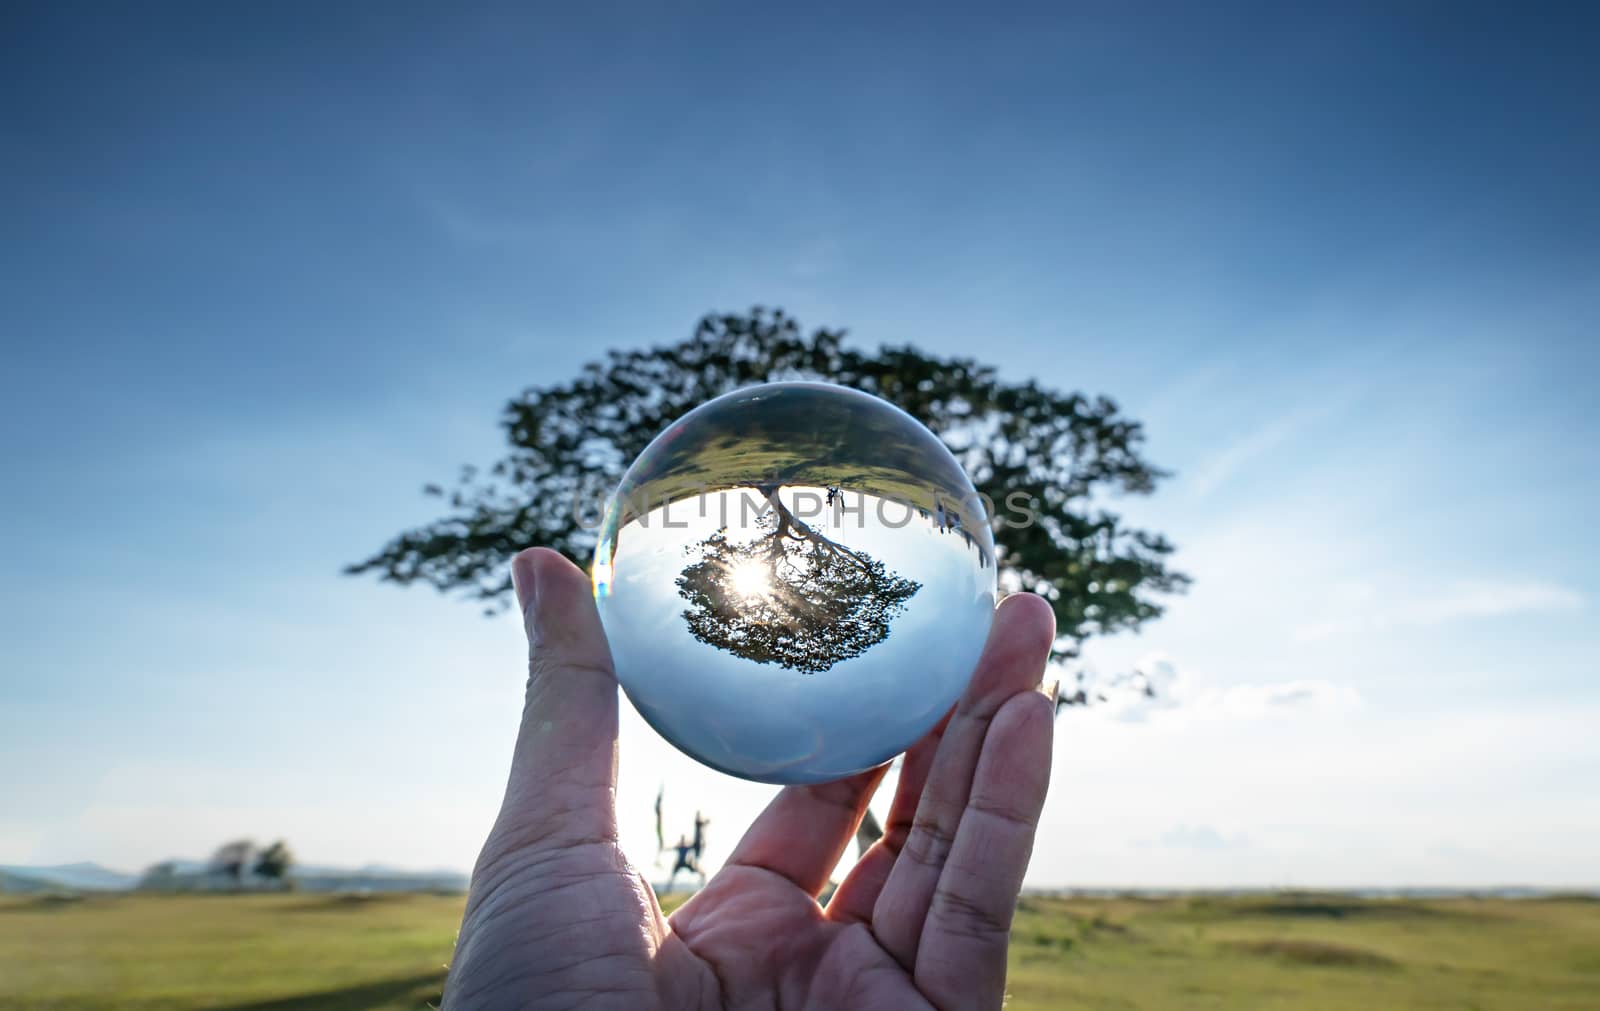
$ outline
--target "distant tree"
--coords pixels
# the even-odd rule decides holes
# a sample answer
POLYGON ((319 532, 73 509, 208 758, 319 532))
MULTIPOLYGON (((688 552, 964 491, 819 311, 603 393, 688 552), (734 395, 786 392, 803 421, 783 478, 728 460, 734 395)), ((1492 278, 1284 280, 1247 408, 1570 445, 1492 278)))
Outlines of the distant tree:
POLYGON ((170 890, 179 877, 176 863, 172 861, 164 861, 151 866, 144 871, 137 886, 140 890, 170 890))
POLYGON ((251 840, 241 839, 224 844, 215 851, 209 863, 210 872, 231 878, 236 885, 242 883, 244 874, 252 868, 253 857, 256 851, 255 845, 251 840))
POLYGON ((293 856, 285 841, 279 839, 260 852, 256 859, 254 873, 263 878, 286 885, 288 872, 293 864, 293 856))
MULTIPOLYGON (((1064 678, 1063 705, 1092 702, 1104 688, 1074 662, 1087 638, 1136 628, 1163 613, 1160 596, 1183 591, 1190 579, 1168 565, 1173 546, 1160 534, 1130 527, 1104 503, 1110 494, 1149 494, 1165 474, 1142 459, 1142 426, 1122 416, 1112 400, 1001 380, 993 368, 965 358, 939 358, 905 346, 862 351, 844 347, 842 330, 819 329, 807 336, 785 313, 757 308, 748 314, 705 316, 688 340, 669 346, 611 354, 570 382, 530 388, 509 403, 502 416, 511 451, 485 474, 467 466, 453 491, 431 484, 424 491, 444 499, 449 512, 434 523, 401 533, 374 555, 345 569, 406 585, 419 581, 489 603, 491 613, 511 598, 506 558, 523 547, 548 544, 587 568, 597 539, 575 506, 614 486, 628 465, 670 422, 708 399, 747 385, 776 380, 819 379, 863 390, 894 403, 927 425, 955 454, 976 486, 1003 514, 1020 505, 1032 522, 1006 522, 994 530, 1001 586, 1042 593, 1055 609, 1059 638, 1053 657, 1064 678)), ((1117 677, 1148 693, 1142 674, 1127 672, 1117 677)))

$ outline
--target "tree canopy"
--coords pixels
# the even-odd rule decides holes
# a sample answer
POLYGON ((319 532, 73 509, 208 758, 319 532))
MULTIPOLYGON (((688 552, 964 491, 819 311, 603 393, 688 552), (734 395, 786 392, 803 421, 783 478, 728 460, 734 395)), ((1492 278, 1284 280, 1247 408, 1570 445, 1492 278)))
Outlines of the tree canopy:
POLYGON ((230 877, 237 881, 241 879, 245 873, 251 869, 252 859, 256 852, 255 844, 249 839, 240 839, 222 845, 214 853, 209 862, 209 868, 212 872, 230 877))
POLYGON ((253 872, 261 877, 281 882, 285 881, 294 862, 293 853, 283 839, 274 842, 258 854, 253 872))
POLYGON ((634 458, 669 424, 706 400, 750 384, 783 380, 821 380, 877 394, 917 418, 945 442, 995 512, 996 557, 1003 589, 1037 591, 1053 604, 1059 637, 1054 659, 1064 668, 1063 703, 1092 702, 1099 690, 1073 662, 1087 638, 1137 628, 1163 612, 1162 595, 1183 591, 1190 579, 1168 565, 1174 546, 1161 534, 1130 527, 1105 504, 1109 494, 1150 494, 1165 474, 1142 458, 1143 430, 1109 399, 1002 380, 994 368, 967 358, 939 358, 907 346, 860 350, 844 345, 844 330, 823 328, 807 333, 785 312, 758 308, 744 314, 707 315, 679 344, 611 353, 567 382, 529 388, 509 402, 501 417, 511 450, 486 470, 466 466, 452 489, 429 484, 424 491, 444 500, 448 510, 439 520, 396 536, 378 552, 344 570, 404 584, 421 582, 486 603, 493 612, 512 596, 506 559, 531 544, 554 547, 585 568, 592 561, 597 509, 634 458))

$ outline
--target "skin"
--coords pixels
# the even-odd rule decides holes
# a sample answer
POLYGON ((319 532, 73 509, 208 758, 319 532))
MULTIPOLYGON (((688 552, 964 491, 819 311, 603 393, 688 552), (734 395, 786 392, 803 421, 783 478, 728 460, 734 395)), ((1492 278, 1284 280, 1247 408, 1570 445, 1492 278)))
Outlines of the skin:
POLYGON ((784 788, 751 826, 719 873, 669 918, 618 846, 615 807, 618 688, 587 576, 554 550, 530 549, 514 558, 513 575, 530 647, 527 699, 502 808, 477 863, 444 997, 445 1011, 540 1008, 649 1009, 998 1009, 1003 1001, 1009 929, 1049 781, 1055 689, 1039 687, 1055 629, 1051 608, 1032 594, 1010 595, 1000 604, 982 657, 964 696, 939 726, 907 752, 883 838, 860 859, 824 910, 816 901, 887 767, 828 784, 784 788))

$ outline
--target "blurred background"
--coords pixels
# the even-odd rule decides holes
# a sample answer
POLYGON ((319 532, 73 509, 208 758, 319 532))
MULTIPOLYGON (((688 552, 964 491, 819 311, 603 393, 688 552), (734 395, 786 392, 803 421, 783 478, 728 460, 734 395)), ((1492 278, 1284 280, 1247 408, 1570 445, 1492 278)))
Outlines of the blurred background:
MULTIPOLYGON (((420 490, 506 453, 500 411, 526 388, 567 383, 604 354, 687 340, 702 315, 772 305, 866 353, 886 343, 990 364, 1006 380, 1107 396, 1144 428, 1143 454, 1172 477, 1113 505, 1131 524, 1166 534, 1193 586, 1139 631, 1088 640, 1080 663, 1092 673, 1139 669, 1155 691, 1062 712, 1052 787, 1028 880, 1033 889, 1591 890, 1600 885, 1600 698, 1593 505, 1600 488, 1593 385, 1600 358, 1600 84, 1587 5, 1060 5, 761 12, 742 6, 283 5, 7 4, 0 13, 0 462, 8 479, 0 535, 0 856, 9 890, 58 896, 133 884, 152 865, 199 869, 230 839, 287 840, 297 863, 369 891, 405 871, 429 890, 458 888, 495 813, 521 704, 524 647, 515 615, 341 571, 446 508, 420 490)), ((651 867, 658 794, 671 837, 708 816, 707 871, 773 791, 696 767, 624 709, 620 797, 624 848, 651 867)), ((337 997, 339 966, 302 988, 216 974, 138 1005, 131 967, 43 971, 18 919, 0 916, 0 964, 36 964, 0 1005, 82 1007, 121 989, 126 1006, 379 1007, 406 988, 337 997)), ((1579 904, 1527 937, 1567 937, 1544 1002, 1492 1006, 1580 1006, 1600 980, 1600 925, 1579 904)), ((447 958, 459 902, 417 918, 415 989, 447 958)), ((1067 973, 1094 931, 1085 926, 1048 964, 1067 973)))

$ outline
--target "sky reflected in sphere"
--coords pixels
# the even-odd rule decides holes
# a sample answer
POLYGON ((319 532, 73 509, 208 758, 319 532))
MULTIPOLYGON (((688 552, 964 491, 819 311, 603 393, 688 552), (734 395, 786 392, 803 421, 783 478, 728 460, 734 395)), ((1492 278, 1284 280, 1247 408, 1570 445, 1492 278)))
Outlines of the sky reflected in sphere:
POLYGON ((934 435, 904 412, 868 394, 823 384, 779 383, 744 389, 706 403, 672 425, 630 467, 607 509, 594 564, 595 593, 621 684, 640 714, 670 742, 699 761, 736 776, 772 783, 822 782, 851 774, 892 759, 928 730, 959 697, 977 660, 992 617, 996 588, 993 541, 982 504, 956 460, 934 435))

